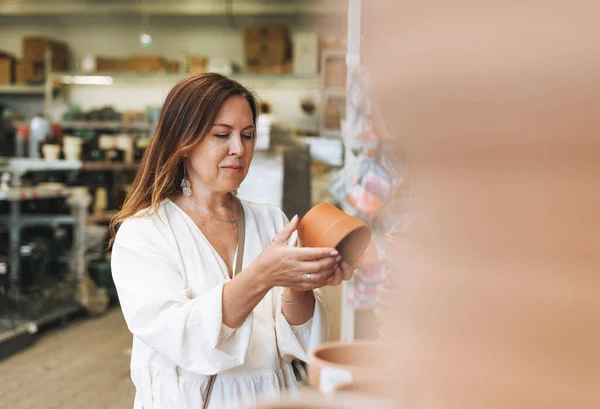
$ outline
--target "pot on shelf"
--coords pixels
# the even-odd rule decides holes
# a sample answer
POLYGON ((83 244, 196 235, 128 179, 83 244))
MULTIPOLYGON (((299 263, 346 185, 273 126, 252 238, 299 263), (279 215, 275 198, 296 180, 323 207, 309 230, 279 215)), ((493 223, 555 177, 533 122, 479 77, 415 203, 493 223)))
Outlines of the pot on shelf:
POLYGON ((359 382, 373 382, 382 381, 388 378, 384 372, 387 351, 375 341, 358 341, 353 343, 332 342, 325 343, 311 352, 308 368, 308 379, 310 384, 322 393, 327 394, 331 393, 344 384, 359 382))

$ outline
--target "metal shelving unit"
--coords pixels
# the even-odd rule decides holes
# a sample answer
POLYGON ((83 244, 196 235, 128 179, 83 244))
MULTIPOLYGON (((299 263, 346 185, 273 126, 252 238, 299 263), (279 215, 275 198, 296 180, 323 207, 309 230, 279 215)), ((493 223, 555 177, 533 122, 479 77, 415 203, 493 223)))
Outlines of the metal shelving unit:
POLYGON ((63 129, 75 129, 98 130, 122 130, 120 129, 149 131, 154 129, 154 124, 143 122, 131 122, 109 121, 64 121, 59 123, 63 129))
POLYGON ((45 92, 45 85, 36 85, 14 84, 8 85, 0 85, 0 95, 32 95, 43 96, 45 92))
MULTIPOLYGON (((8 295, 11 300, 20 300, 20 259, 21 231, 23 227, 50 225, 73 225, 73 265, 77 284, 81 281, 85 269, 84 260, 84 235, 83 230, 87 216, 87 203, 83 201, 72 200, 72 189, 56 187, 24 187, 16 186, 0 190, 0 201, 8 203, 9 213, 0 217, 0 224, 7 226, 9 238, 9 268, 8 277, 10 286, 8 295), (53 198, 66 198, 71 209, 71 214, 22 214, 21 209, 21 203, 25 201, 48 199, 53 198)), ((39 326, 58 319, 64 319, 82 308, 74 295, 73 299, 44 308, 33 320, 15 313, 0 317, 0 343, 4 342, 13 338, 35 334, 39 326)), ((22 177, 25 173, 39 171, 58 170, 69 171, 81 168, 81 162, 65 161, 46 161, 38 159, 10 158, 0 158, 0 171, 12 173, 13 184, 20 185, 22 177)))

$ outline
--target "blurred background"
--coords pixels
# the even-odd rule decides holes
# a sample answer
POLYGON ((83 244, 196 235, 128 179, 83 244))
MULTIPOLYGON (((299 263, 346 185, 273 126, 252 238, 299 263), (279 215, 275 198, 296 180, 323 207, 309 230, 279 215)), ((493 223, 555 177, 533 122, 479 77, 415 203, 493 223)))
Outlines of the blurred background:
POLYGON ((110 251, 106 250, 109 223, 131 188, 138 163, 154 131, 165 95, 176 82, 194 73, 218 72, 237 80, 255 91, 261 104, 255 160, 238 194, 244 199, 281 206, 288 216, 303 215, 318 202, 329 202, 367 221, 376 233, 354 279, 340 287, 323 289, 335 321, 330 340, 352 341, 379 337, 374 311, 378 285, 386 278, 381 260, 386 234, 392 227, 381 212, 403 181, 403 170, 393 165, 393 151, 384 147, 385 131, 374 124, 364 90, 369 77, 361 72, 361 2, 342 0, 0 0, 0 392, 0 408, 126 408, 132 406, 134 390, 129 379, 130 335, 122 319, 110 271, 110 251))

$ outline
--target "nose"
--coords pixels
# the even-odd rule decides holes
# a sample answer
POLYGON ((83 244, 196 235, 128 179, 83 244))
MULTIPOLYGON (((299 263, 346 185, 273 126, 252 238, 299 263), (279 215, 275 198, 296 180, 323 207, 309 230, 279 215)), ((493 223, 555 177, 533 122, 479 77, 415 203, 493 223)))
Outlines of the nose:
POLYGON ((237 134, 230 138, 229 153, 231 155, 235 155, 239 157, 243 155, 244 153, 244 148, 241 135, 237 134))

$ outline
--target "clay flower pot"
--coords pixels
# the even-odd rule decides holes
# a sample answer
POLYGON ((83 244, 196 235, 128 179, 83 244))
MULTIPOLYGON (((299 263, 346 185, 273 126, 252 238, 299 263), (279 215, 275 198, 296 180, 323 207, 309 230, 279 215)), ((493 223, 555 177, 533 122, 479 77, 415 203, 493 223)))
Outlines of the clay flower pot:
POLYGON ((312 208, 303 218, 298 227, 298 234, 303 246, 310 247, 327 247, 336 248, 339 252, 343 260, 352 265, 359 259, 369 245, 371 238, 371 230, 369 226, 357 217, 349 215, 327 203, 322 203, 312 208))
POLYGON ((369 341, 361 341, 352 343, 332 342, 325 343, 311 352, 308 368, 308 379, 310 384, 322 393, 328 394, 333 392, 343 384, 358 382, 371 382, 386 379, 382 371, 385 360, 385 350, 377 342, 369 341))

